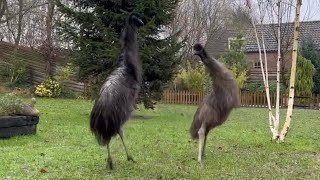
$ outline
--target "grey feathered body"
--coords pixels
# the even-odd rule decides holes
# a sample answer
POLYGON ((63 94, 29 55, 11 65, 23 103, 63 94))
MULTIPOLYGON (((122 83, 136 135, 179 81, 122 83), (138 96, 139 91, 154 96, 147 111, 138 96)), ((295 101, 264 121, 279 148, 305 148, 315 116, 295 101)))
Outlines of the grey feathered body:
POLYGON ((205 65, 208 69, 210 76, 212 80, 212 91, 207 95, 205 97, 203 101, 199 106, 195 114, 190 130, 191 135, 193 139, 198 139, 198 132, 203 122, 205 124, 206 130, 205 134, 207 135, 210 130, 215 127, 220 125, 226 121, 232 109, 240 105, 239 92, 237 84, 235 80, 231 71, 226 68, 223 64, 216 60, 208 56, 204 48, 203 51, 200 55, 201 59, 205 65))
POLYGON ((122 126, 129 118, 134 108, 134 105, 139 92, 142 78, 141 71, 141 65, 139 61, 136 35, 136 28, 137 18, 133 16, 128 18, 127 25, 123 34, 122 41, 122 50, 118 60, 118 67, 111 73, 102 86, 97 99, 96 100, 90 116, 90 126, 91 130, 95 135, 100 145, 106 145, 114 135, 118 134, 122 126))

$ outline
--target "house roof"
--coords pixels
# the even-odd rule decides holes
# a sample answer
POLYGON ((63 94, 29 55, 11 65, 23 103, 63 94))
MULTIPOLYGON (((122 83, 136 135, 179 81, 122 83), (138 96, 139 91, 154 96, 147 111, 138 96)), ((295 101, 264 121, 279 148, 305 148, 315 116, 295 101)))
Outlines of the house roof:
MULTIPOLYGON (((258 52, 258 48, 255 35, 254 30, 252 26, 239 30, 241 29, 230 28, 224 29, 212 35, 208 40, 206 46, 210 54, 214 56, 218 56, 222 52, 226 51, 228 48, 228 38, 235 37, 238 33, 242 33, 244 35, 246 43, 245 46, 247 52, 258 52)), ((320 50, 320 21, 306 21, 304 22, 300 22, 299 37, 299 43, 301 43, 303 37, 311 38, 316 46, 316 49, 320 50)), ((264 24, 262 25, 257 25, 258 36, 260 37, 260 42, 261 42, 261 35, 263 29, 266 51, 277 51, 277 24, 264 24)), ((281 32, 282 36, 281 38, 282 48, 286 48, 290 49, 292 45, 294 24, 292 23, 284 23, 280 25, 282 26, 281 32)))
MULTIPOLYGON (((307 22, 300 22, 299 35, 299 44, 301 43, 303 38, 311 38, 313 41, 316 47, 316 49, 320 49, 320 21, 311 21, 307 22)), ((266 49, 268 51, 277 51, 277 24, 265 24, 261 25, 257 25, 258 36, 259 34, 260 38, 263 31, 264 37, 266 49)), ((287 47, 290 49, 292 45, 294 24, 292 23, 284 23, 286 24, 281 24, 282 28, 281 30, 281 34, 283 37, 281 39, 282 43, 282 47, 287 47)), ((258 48, 254 31, 253 27, 249 27, 245 32, 246 44, 246 48, 247 52, 254 52, 258 51, 258 48)), ((261 42, 261 38, 260 39, 261 42)))

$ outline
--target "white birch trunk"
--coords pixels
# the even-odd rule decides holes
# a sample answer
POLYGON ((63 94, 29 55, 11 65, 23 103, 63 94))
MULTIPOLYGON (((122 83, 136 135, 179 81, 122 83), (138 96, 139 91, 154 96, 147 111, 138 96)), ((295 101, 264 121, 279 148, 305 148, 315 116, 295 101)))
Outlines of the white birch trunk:
POLYGON ((289 94, 288 107, 286 116, 286 120, 283 128, 280 135, 280 142, 284 142, 286 136, 290 127, 291 122, 292 118, 293 107, 294 99, 294 93, 295 77, 296 71, 297 55, 298 41, 299 29, 299 25, 300 9, 302 4, 302 0, 297 0, 296 5, 296 11, 295 16, 293 44, 292 58, 291 73, 290 77, 289 94))
MULTIPOLYGON (((265 45, 264 36, 264 32, 262 29, 262 42, 264 54, 265 70, 265 82, 264 82, 266 94, 267 102, 268 106, 269 122, 270 129, 273 135, 275 134, 275 129, 274 127, 275 119, 272 112, 271 104, 270 99, 270 95, 268 79, 268 68, 267 55, 265 45)), ((260 52, 260 49, 259 50, 260 52)))
MULTIPOLYGON (((268 81, 266 78, 265 71, 266 69, 266 75, 267 73, 267 66, 265 70, 264 67, 262 59, 262 55, 260 43, 258 35, 256 26, 254 21, 252 17, 251 17, 251 21, 254 29, 256 39, 259 52, 259 59, 261 66, 261 70, 264 83, 266 92, 268 106, 269 116, 269 126, 272 133, 273 135, 274 133, 274 118, 272 114, 271 104, 270 101, 270 97, 268 81)), ((262 40, 264 52, 265 58, 265 63, 267 60, 266 52, 265 48, 263 32, 262 33, 262 40)), ((251 11, 250 10, 250 15, 251 15, 251 11)), ((267 65, 267 62, 266 64, 267 65)))
POLYGON ((281 51, 281 37, 280 39, 281 33, 281 13, 280 9, 281 5, 281 0, 279 0, 277 5, 278 7, 278 36, 277 40, 278 46, 278 50, 277 67, 277 79, 276 96, 276 115, 274 125, 274 130, 273 139, 274 141, 278 141, 279 137, 279 130, 280 112, 280 69, 281 51))

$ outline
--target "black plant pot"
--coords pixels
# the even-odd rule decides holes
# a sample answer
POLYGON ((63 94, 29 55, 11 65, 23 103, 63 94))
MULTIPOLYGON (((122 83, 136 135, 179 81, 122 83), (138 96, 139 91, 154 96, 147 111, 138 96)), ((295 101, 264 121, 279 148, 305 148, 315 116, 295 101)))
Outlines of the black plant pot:
POLYGON ((8 138, 14 136, 20 135, 35 134, 36 132, 37 125, 39 121, 39 117, 37 116, 1 116, 0 119, 0 138, 8 138))

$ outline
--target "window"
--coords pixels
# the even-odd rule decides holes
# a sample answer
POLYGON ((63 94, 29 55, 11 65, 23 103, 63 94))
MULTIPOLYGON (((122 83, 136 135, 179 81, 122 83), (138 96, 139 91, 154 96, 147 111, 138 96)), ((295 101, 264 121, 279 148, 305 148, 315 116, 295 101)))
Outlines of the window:
MULTIPOLYGON (((254 68, 261 68, 261 63, 259 62, 255 62, 254 64, 254 68)), ((263 65, 264 67, 264 62, 263 65)))

